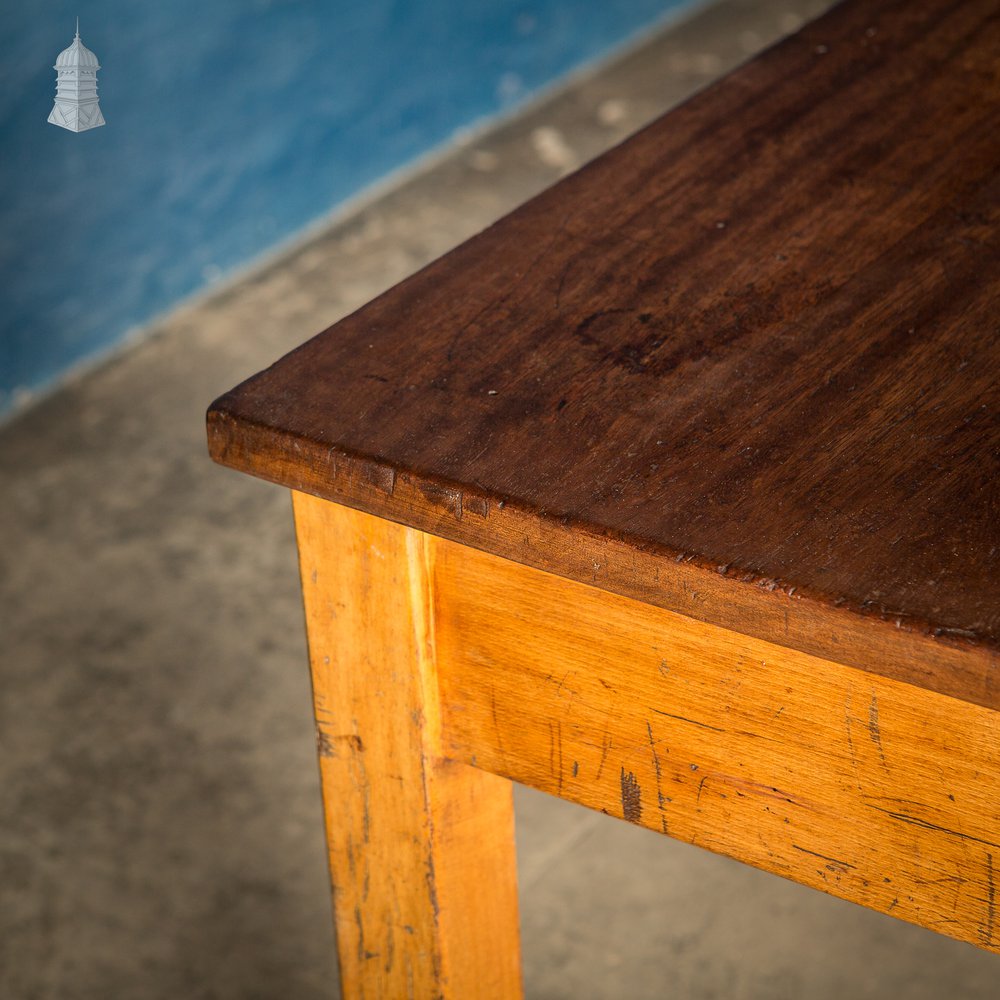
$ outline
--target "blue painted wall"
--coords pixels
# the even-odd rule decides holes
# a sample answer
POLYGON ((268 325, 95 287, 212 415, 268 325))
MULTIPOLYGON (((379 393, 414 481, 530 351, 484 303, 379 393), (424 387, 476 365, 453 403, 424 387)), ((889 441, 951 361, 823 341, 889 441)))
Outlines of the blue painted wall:
POLYGON ((0 412, 9 408, 20 391, 42 389, 72 365, 109 347, 133 328, 237 265, 245 263, 395 168, 450 139, 455 130, 507 109, 587 60, 594 59, 690 0, 358 0, 348 3, 313 0, 48 0, 5 0, 0 9, 0 412), (100 58, 99 91, 107 126, 77 135, 46 123, 55 89, 54 59, 71 42, 77 13, 83 42, 100 58))

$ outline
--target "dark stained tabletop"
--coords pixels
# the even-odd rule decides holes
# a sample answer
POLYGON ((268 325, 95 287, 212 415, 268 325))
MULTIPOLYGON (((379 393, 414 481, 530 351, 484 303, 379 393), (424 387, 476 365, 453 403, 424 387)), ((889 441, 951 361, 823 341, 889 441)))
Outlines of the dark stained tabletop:
POLYGON ((994 0, 902 0, 896 3, 848 2, 702 93, 215 402, 209 413, 210 450, 222 463, 604 588, 985 705, 1000 707, 1000 7, 994 0))

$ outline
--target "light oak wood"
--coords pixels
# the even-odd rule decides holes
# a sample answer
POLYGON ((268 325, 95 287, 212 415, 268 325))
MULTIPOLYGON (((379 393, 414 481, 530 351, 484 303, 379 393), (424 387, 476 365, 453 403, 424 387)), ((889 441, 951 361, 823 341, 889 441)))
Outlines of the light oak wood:
POLYGON ((511 782, 441 756, 434 630, 431 609, 432 539, 420 532, 300 494, 293 495, 309 641, 317 732, 343 994, 346 998, 515 998, 521 996, 511 782))
POLYGON ((439 539, 434 544, 435 630, 446 750, 460 760, 920 925, 1000 952, 1000 713, 717 627, 439 539))

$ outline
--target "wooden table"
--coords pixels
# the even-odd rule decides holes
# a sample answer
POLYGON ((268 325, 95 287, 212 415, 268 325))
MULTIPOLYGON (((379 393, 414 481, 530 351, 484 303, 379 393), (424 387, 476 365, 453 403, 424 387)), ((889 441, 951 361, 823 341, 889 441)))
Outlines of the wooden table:
POLYGON ((520 994, 511 779, 994 951, 1000 951, 1000 527, 1000 227, 1000 7, 994 2, 845 3, 221 398, 209 411, 210 448, 216 460, 294 490, 344 995, 511 998, 520 994))

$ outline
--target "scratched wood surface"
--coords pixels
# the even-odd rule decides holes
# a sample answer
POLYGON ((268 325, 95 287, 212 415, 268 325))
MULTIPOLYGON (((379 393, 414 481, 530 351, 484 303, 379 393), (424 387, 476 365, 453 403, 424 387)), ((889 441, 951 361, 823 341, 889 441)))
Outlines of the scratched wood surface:
POLYGON ((471 998, 515 1000, 521 993, 511 781, 443 757, 429 590, 428 538, 421 533, 307 496, 295 496, 295 510, 310 649, 317 732, 343 997, 348 998, 471 998))
POLYGON ((997 712, 726 630, 441 540, 435 544, 432 584, 445 751, 477 766, 984 948, 1000 953, 1000 716, 997 712))
POLYGON ((547 570, 793 648, 987 706, 1000 707, 998 564, 1000 557, 1000 253, 1000 8, 994 0, 851 1, 723 80, 217 401, 209 413, 211 454, 225 464, 547 570))

